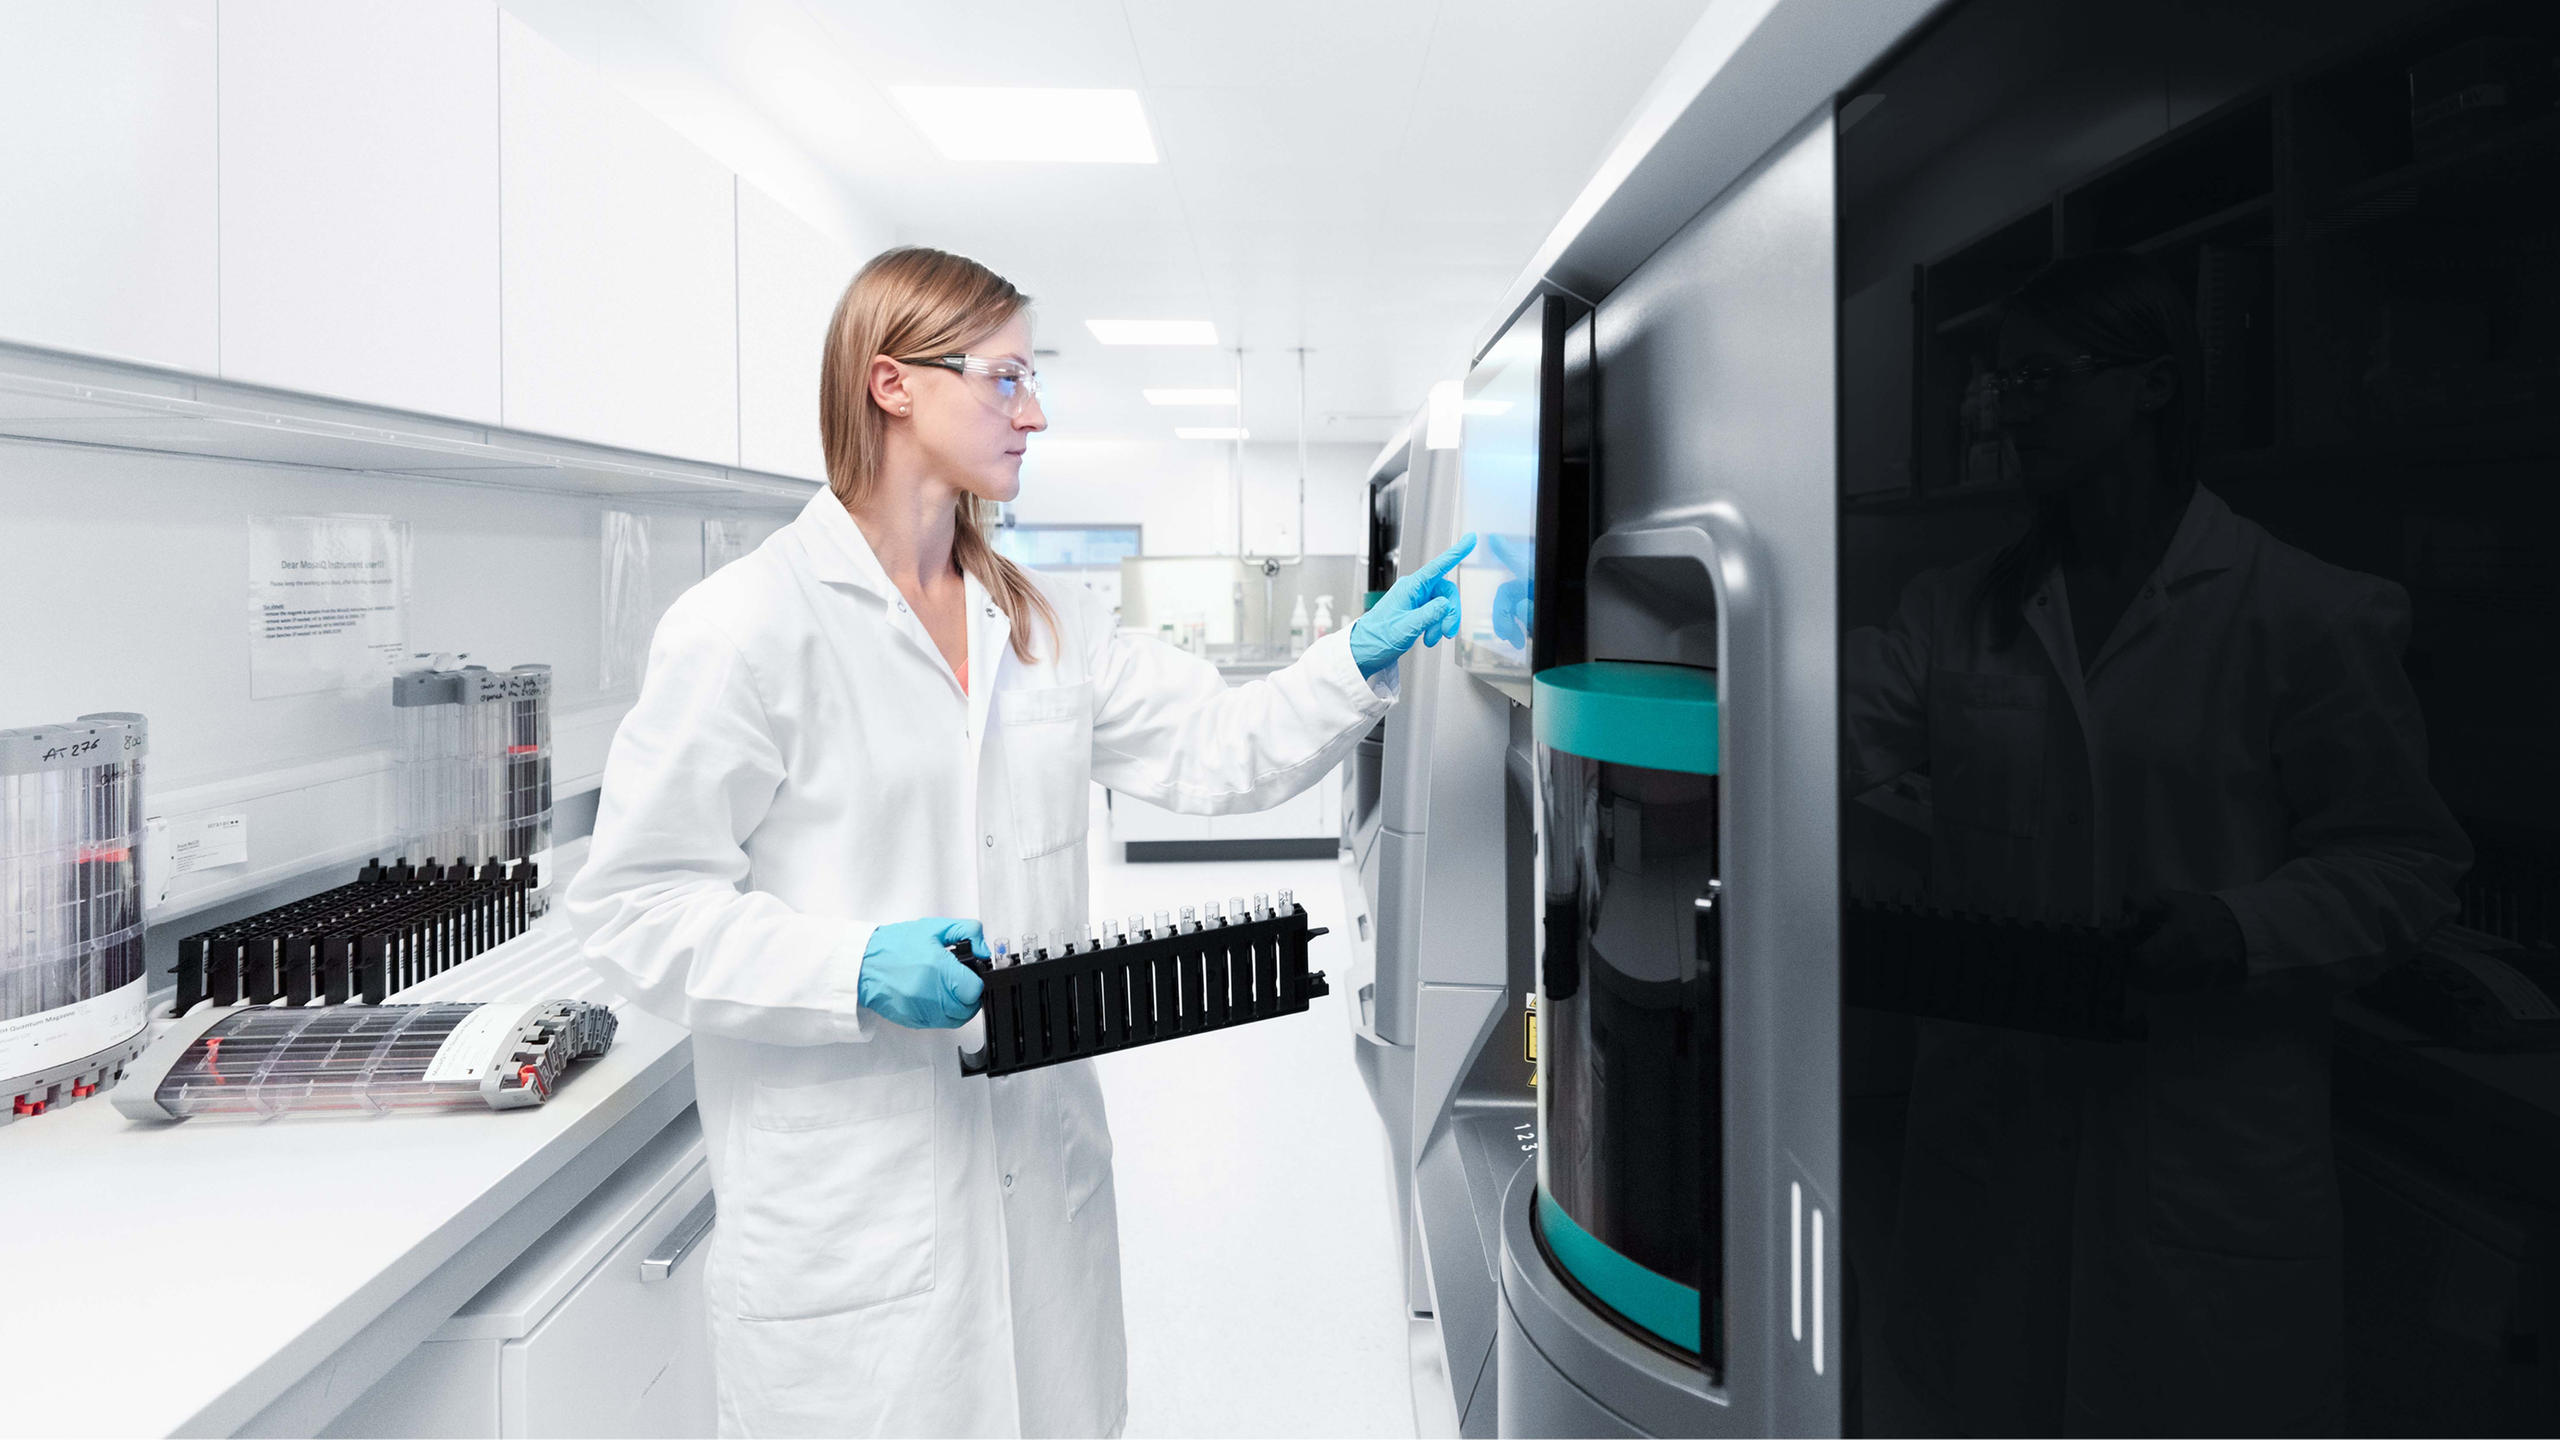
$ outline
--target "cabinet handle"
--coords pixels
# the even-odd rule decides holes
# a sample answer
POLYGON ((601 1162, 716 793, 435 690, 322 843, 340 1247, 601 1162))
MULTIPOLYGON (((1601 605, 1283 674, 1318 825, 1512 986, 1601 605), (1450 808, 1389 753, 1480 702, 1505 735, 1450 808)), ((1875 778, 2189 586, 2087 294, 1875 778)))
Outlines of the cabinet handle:
POLYGON ((715 1195, 706 1193, 675 1227, 639 1262, 640 1279, 644 1284, 670 1279, 711 1229, 716 1218, 715 1195))

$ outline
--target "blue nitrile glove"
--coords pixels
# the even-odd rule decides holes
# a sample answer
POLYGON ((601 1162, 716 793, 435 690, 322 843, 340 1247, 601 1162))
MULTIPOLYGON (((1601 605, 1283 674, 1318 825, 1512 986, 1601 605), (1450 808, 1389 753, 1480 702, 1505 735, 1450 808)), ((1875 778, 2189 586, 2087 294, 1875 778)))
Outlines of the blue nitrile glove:
POLYGON ((948 945, 966 940, 976 954, 985 954, 982 925, 976 919, 926 918, 880 926, 873 931, 861 961, 858 986, 859 1003, 887 1019, 910 1028, 955 1028, 977 1013, 985 983, 949 952, 948 945))
POLYGON ((1416 573, 1402 578, 1349 628, 1349 641, 1353 657, 1364 677, 1372 677, 1395 663, 1418 639, 1431 646, 1454 634, 1459 616, 1456 586, 1444 577, 1474 548, 1475 537, 1471 532, 1416 573))

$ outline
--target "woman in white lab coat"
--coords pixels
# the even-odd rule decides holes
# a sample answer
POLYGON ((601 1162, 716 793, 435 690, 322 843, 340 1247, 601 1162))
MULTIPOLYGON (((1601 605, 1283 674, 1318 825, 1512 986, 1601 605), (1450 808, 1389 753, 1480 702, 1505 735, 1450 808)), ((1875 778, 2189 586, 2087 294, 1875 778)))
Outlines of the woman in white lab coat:
POLYGON ((1843 654, 1851 793, 1914 770, 1932 777, 1931 900, 1965 911, 2096 925, 2134 917, 2145 1042, 2108 1045, 1942 1021, 1919 1024, 1886 1328, 1900 1376, 1927 1413, 1879 1422, 1923 1434, 2336 1433, 2344 1363, 2339 1185, 2328 1123, 2329 1001, 2404 956, 2450 912, 2469 846, 2427 780, 2424 727, 2399 659, 2409 625, 2405 593, 2277 541, 2194 481, 2199 345, 2186 299, 2156 265, 2100 254, 2058 263, 2007 305, 1990 402, 2037 517, 2014 545, 1913 581, 1889 627, 1853 632, 1843 654))
POLYGON ((733 1434, 1092 1435, 1116 1433, 1125 1418, 1125 1362, 1110 1141, 1094 1069, 1080 1062, 1003 1078, 963 1078, 954 1050, 975 1040, 978 979, 944 950, 949 940, 1084 930, 1089 781, 1183 812, 1216 813, 1269 807, 1325 776, 1393 702, 1396 655, 1456 622, 1444 575, 1454 553, 1269 679, 1230 688, 1211 665, 1153 641, 1125 639, 1087 591, 1027 573, 992 552, 979 507, 1013 498, 1028 437, 1043 428, 1024 296, 975 261, 913 248, 878 256, 855 278, 834 315, 823 360, 822 426, 831 485, 786 529, 679 598, 656 631, 641 697, 613 740, 590 857, 564 902, 595 966, 646 1009, 687 1024, 719 1215, 709 1276, 721 1429, 733 1434))

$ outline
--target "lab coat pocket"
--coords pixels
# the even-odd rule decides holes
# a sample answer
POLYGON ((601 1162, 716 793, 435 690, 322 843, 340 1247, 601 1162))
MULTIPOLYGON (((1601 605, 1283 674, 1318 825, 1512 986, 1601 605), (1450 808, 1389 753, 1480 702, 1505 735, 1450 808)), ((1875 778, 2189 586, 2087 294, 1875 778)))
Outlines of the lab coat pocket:
POLYGON ((864 1308, 930 1290, 935 1280, 937 1175, 933 1074, 922 1068, 884 1076, 864 1076, 797 1087, 756 1086, 737 1178, 722 1194, 724 1226, 735 1224, 739 1312, 748 1319, 801 1319, 864 1308))
POLYGON ((2046 685, 2042 677, 1934 669, 1929 678, 1929 735, 1933 811, 1937 820, 2018 837, 2034 835, 2041 799, 2046 733, 2046 685))
POLYGON ((1050 1092, 1059 1117, 1064 1195, 1067 1217, 1073 1220, 1112 1179, 1114 1152, 1097 1073, 1089 1063, 1059 1067, 1050 1092))
POLYGON ((1001 723, 1018 858, 1026 860, 1054 853, 1081 841, 1087 830, 1092 737, 1092 703, 1090 683, 1002 692, 996 700, 1001 723))

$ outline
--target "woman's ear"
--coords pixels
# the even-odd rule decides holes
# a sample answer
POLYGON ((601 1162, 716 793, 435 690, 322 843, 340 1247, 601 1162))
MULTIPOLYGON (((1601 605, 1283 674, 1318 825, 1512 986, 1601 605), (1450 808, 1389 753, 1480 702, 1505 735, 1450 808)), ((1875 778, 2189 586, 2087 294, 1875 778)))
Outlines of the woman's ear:
POLYGON ((2142 363, 2137 372, 2137 409, 2146 413, 2159 411, 2178 396, 2179 378, 2174 360, 2166 355, 2142 363))
POLYGON ((902 416, 911 413, 913 399, 907 388, 904 368, 896 361, 886 356, 874 356, 870 364, 868 383, 870 398, 886 413, 893 416, 902 416))

